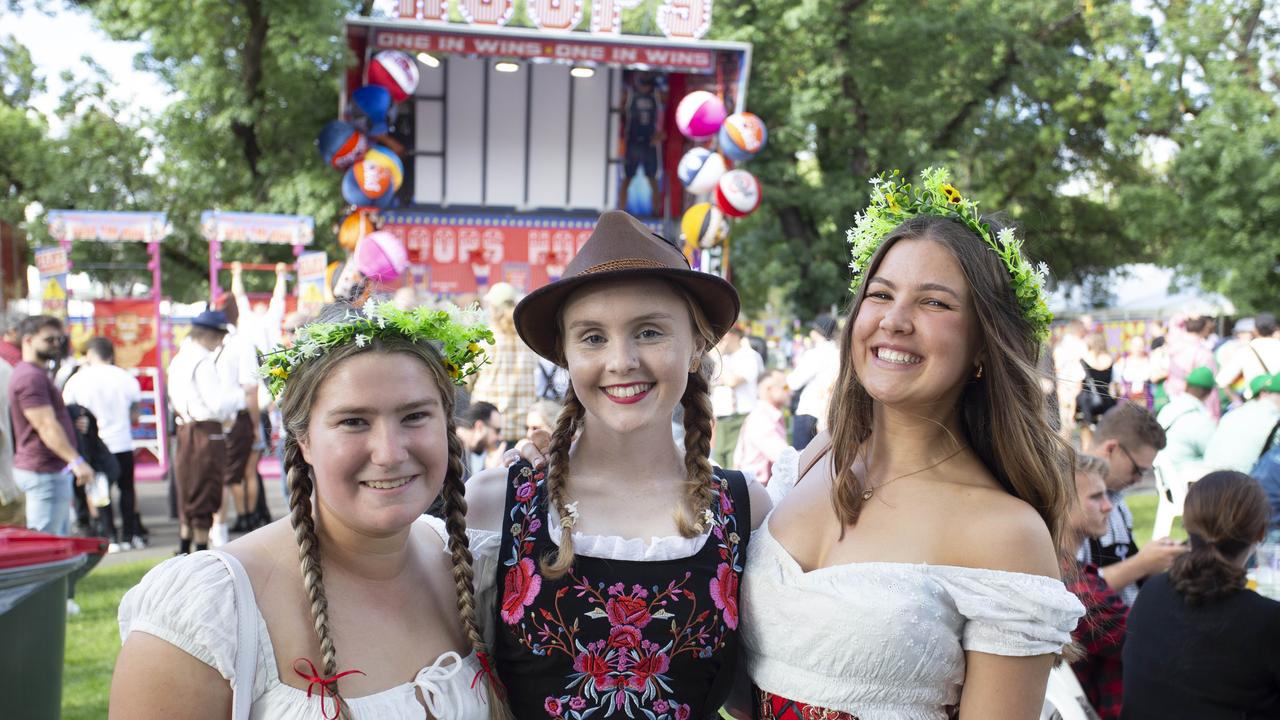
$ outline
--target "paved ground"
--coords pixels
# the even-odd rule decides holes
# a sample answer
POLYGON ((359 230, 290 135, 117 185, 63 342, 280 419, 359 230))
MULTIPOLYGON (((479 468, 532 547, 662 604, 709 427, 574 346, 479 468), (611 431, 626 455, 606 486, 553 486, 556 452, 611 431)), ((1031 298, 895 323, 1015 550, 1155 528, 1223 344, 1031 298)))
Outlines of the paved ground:
MULTIPOLYGON (((167 484, 152 473, 143 471, 140 475, 143 479, 136 484, 138 501, 144 524, 151 533, 151 545, 144 549, 123 551, 106 555, 99 564, 105 566, 148 559, 160 559, 171 557, 178 548, 178 522, 169 516, 167 484)), ((280 484, 278 466, 274 461, 264 461, 259 468, 263 473, 268 502, 274 520, 286 514, 287 506, 280 484)), ((234 511, 230 519, 234 522, 234 511)))

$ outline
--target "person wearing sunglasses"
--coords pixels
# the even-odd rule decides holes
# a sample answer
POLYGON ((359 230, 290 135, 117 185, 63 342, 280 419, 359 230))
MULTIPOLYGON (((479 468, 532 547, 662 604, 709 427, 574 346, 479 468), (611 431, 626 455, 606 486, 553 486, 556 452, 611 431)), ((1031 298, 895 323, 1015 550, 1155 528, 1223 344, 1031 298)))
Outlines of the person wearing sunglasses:
POLYGON ((1101 577, 1131 606, 1136 598, 1139 584, 1148 577, 1168 570, 1174 559, 1187 551, 1185 545, 1167 538, 1161 538, 1140 549, 1133 536, 1133 516, 1121 493, 1140 482, 1151 482, 1154 477, 1153 464, 1157 453, 1166 447, 1166 433, 1152 414, 1138 403, 1123 403, 1106 412, 1098 422, 1091 444, 1084 452, 1107 460, 1108 470, 1105 480, 1112 509, 1109 515, 1107 532, 1082 544, 1077 553, 1077 561, 1099 565, 1101 577))

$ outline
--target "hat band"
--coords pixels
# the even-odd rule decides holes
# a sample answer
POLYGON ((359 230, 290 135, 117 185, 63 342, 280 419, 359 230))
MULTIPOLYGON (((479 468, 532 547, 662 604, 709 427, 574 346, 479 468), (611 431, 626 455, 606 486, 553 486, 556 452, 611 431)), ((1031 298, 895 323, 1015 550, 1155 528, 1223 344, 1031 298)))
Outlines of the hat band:
POLYGON ((630 269, 671 269, 665 264, 654 260, 638 258, 629 258, 609 261, 592 266, 582 271, 582 275, 630 269))

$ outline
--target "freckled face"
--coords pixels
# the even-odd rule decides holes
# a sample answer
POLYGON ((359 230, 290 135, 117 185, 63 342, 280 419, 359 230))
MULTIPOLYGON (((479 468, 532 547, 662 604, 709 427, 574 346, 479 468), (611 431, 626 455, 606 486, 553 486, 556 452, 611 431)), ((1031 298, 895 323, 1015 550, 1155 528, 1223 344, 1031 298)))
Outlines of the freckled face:
POLYGON ((854 321, 851 358, 860 381, 874 399, 888 405, 928 405, 951 408, 958 399, 965 382, 973 375, 980 339, 979 328, 968 284, 954 255, 944 246, 928 238, 897 241, 887 252, 866 287, 866 293, 854 321))
POLYGON ((323 506, 326 516, 369 534, 393 534, 409 527, 427 508, 442 488, 448 462, 447 429, 439 387, 421 359, 403 352, 367 352, 348 358, 334 367, 315 397, 305 439, 299 440, 303 457, 314 469, 317 501, 323 506))
POLYGON ((615 432, 624 433, 660 425, 669 428, 672 411, 684 393, 692 360, 698 353, 689 312, 682 298, 667 284, 658 280, 630 280, 621 282, 595 283, 573 294, 565 306, 562 317, 564 354, 575 393, 594 422, 599 422, 615 432))

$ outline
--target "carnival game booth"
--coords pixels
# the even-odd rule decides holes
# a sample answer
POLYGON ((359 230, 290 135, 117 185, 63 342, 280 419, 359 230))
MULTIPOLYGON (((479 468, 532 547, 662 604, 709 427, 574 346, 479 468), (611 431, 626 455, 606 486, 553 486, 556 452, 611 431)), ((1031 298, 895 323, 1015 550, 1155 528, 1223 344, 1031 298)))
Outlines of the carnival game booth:
MULTIPOLYGON (((710 26, 711 0, 658 2, 652 17, 667 37, 622 35, 620 4, 598 1, 586 15, 581 0, 530 0, 528 4, 499 0, 461 0, 451 23, 442 3, 405 1, 394 6, 393 17, 348 19, 347 40, 359 61, 344 77, 342 118, 367 135, 368 148, 386 147, 402 160, 403 180, 392 199, 353 197, 348 188, 368 185, 349 171, 343 195, 357 210, 343 228, 352 230, 348 248, 373 227, 354 217, 365 205, 378 230, 389 232, 404 244, 408 266, 403 282, 431 294, 470 295, 502 280, 525 292, 555 279, 587 237, 599 212, 623 206, 675 241, 680 237, 679 218, 694 199, 677 178, 678 165, 695 143, 677 131, 676 105, 695 90, 714 95, 731 112, 745 103, 751 48, 747 44, 699 40, 710 26), (519 10, 534 28, 508 26, 519 10), (384 95, 369 89, 378 84, 392 89, 384 95)), ((322 137, 322 155, 341 170, 341 160, 325 150, 322 137)))

